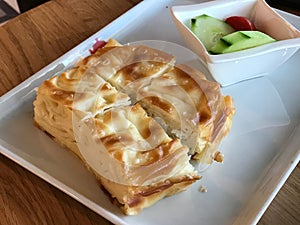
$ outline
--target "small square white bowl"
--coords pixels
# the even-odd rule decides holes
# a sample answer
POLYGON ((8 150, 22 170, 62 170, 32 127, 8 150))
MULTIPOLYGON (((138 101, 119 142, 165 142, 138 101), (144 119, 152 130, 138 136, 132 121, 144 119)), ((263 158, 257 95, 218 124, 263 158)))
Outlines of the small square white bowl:
POLYGON ((300 48, 300 32, 293 26, 289 23, 275 11, 263 0, 217 0, 198 4, 174 6, 170 8, 173 20, 178 30, 188 47, 196 53, 210 72, 213 78, 223 86, 230 85, 245 80, 269 74, 281 65, 293 55, 300 48), (209 53, 201 42, 190 29, 190 19, 201 14, 206 14, 223 20, 231 16, 243 16, 249 18, 255 25, 257 29, 269 35, 278 41, 271 43, 248 49, 230 53, 214 55, 209 53))

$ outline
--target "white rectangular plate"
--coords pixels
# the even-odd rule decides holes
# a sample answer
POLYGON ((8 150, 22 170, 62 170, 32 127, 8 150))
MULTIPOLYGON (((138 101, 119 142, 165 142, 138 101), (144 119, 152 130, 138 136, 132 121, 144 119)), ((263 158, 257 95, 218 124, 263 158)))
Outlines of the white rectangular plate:
MULTIPOLYGON (((169 7, 173 5, 196 3, 202 1, 164 1, 146 0, 141 3, 70 51, 0 98, 0 152, 79 201, 115 224, 147 224, 151 225, 202 224, 255 224, 299 161, 300 128, 299 124, 300 118, 299 86, 300 78, 298 72, 300 56, 299 51, 287 62, 275 72, 266 77, 251 80, 225 88, 222 91, 233 96, 237 112, 233 122, 233 129, 223 142, 220 148, 225 155, 225 161, 222 165, 214 164, 207 170, 202 173, 204 178, 196 183, 187 191, 162 200, 136 216, 124 216, 117 207, 113 206, 108 197, 104 194, 93 176, 72 153, 63 149, 47 136, 33 125, 33 108, 32 104, 35 98, 34 88, 40 85, 42 81, 72 65, 79 58, 88 54, 88 50, 96 38, 105 39, 112 37, 123 43, 141 40, 162 40, 184 45, 171 19, 169 7), (204 185, 208 193, 203 193, 198 190, 204 185)), ((280 11, 279 13, 299 29, 300 25, 300 18, 280 11)), ((194 65, 208 75, 203 65, 198 62, 187 62, 183 62, 194 65)))

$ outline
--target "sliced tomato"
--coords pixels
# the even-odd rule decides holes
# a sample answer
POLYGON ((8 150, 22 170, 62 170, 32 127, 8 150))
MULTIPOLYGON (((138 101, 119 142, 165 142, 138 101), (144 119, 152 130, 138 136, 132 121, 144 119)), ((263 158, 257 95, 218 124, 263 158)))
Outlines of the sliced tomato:
POLYGON ((94 54, 99 48, 103 48, 107 43, 106 41, 102 40, 100 40, 96 39, 96 41, 92 48, 89 50, 91 54, 94 54))
POLYGON ((256 29, 254 25, 248 18, 241 16, 230 16, 232 17, 228 17, 225 21, 226 22, 230 25, 237 31, 257 30, 256 29))

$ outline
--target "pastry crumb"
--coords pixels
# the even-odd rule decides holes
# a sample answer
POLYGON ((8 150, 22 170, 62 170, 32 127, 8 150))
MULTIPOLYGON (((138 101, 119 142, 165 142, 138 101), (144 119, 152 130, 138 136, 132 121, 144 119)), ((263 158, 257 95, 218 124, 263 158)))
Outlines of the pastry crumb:
POLYGON ((206 187, 202 185, 199 189, 200 192, 206 193, 207 192, 207 188, 206 187))
POLYGON ((214 159, 216 162, 223 163, 224 159, 224 156, 221 152, 217 151, 215 155, 214 159))

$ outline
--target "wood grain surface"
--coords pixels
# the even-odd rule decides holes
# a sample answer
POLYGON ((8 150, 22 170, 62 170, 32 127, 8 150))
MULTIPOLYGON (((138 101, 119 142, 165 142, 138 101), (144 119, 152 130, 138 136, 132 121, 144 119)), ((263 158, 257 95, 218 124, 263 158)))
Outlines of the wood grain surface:
MULTIPOLYGON (((13 19, 0 27, 0 96, 7 92, 33 74, 75 46, 119 16, 139 2, 139 0, 52 0, 13 19)), ((67 225, 82 224, 87 225, 112 224, 70 197, 0 154, 0 225, 67 225)), ((298 165, 265 213, 259 222, 260 225, 280 224, 289 225, 300 224, 299 214, 300 210, 300 166, 298 165)))

